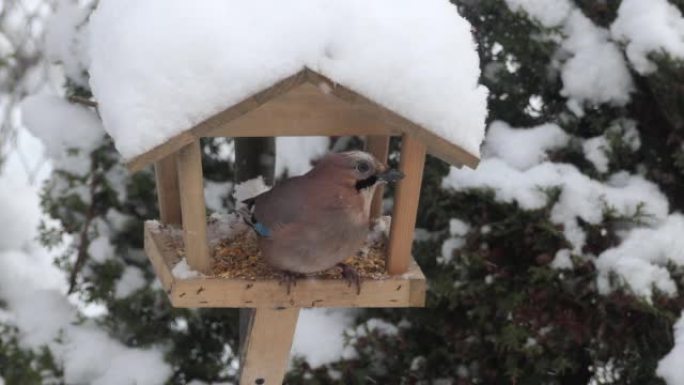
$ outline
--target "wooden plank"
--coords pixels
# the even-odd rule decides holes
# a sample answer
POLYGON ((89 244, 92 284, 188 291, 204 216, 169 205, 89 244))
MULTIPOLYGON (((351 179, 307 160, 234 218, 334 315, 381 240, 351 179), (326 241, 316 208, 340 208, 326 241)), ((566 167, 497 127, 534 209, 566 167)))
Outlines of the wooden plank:
MULTIPOLYGON (((389 152, 389 136, 368 135, 366 139, 366 151, 374 155, 376 159, 386 164, 389 152)), ((382 215, 382 211, 384 186, 380 185, 376 189, 371 206, 370 218, 376 218, 382 215)))
POLYGON ((126 166, 130 172, 138 172, 148 165, 168 156, 178 151, 183 147, 191 143, 196 140, 195 136, 189 131, 186 131, 179 134, 165 142, 144 153, 126 161, 126 166))
POLYGON ((363 280, 361 287, 361 294, 357 294, 355 286, 350 287, 345 280, 311 278, 298 280, 289 294, 284 286, 274 279, 264 280, 228 279, 209 277, 186 279, 178 279, 172 276, 171 271, 179 260, 170 235, 159 232, 152 221, 145 224, 145 249, 172 302, 173 306, 193 308, 204 307, 245 307, 254 308, 267 306, 280 307, 406 307, 423 306, 420 290, 425 290, 425 277, 419 267, 412 258, 407 273, 378 280, 363 280))
POLYGON ((190 267, 194 270, 205 273, 209 272, 211 268, 206 227, 206 212, 203 183, 201 151, 199 139, 182 148, 178 153, 177 160, 178 176, 180 188, 181 207, 183 222, 183 229, 186 258, 190 267))
MULTIPOLYGON (((425 142, 431 153, 454 165, 465 165, 474 169, 480 161, 478 157, 421 126, 345 87, 309 69, 305 69, 290 77, 285 79, 266 89, 251 96, 148 151, 127 161, 127 166, 131 172, 139 171, 144 167, 179 150, 196 139, 207 136, 272 136, 331 135, 338 136, 353 135, 384 134, 379 132, 371 132, 367 130, 385 129, 393 134, 398 132, 411 134, 425 142), (323 118, 317 117, 313 108, 302 110, 314 115, 305 118, 311 121, 298 129, 295 118, 284 128, 270 124, 262 126, 253 132, 250 127, 254 128, 265 120, 269 122, 277 121, 276 116, 267 114, 263 116, 247 119, 244 125, 237 125, 231 129, 220 127, 228 127, 231 122, 258 108, 271 100, 287 93, 304 82, 309 82, 329 96, 334 96, 350 104, 351 108, 359 112, 360 118, 355 118, 350 114, 338 118, 342 121, 346 119, 367 119, 362 116, 370 116, 383 122, 382 127, 353 125, 352 126, 334 125, 334 120, 325 117, 325 127, 317 131, 314 122, 323 118), (364 131, 357 134, 357 129, 364 131)), ((292 119, 297 114, 302 113, 301 109, 286 113, 292 119)))
POLYGON ((289 362, 289 357, 299 313, 299 308, 285 308, 281 309, 267 308, 257 308, 251 320, 247 337, 245 343, 245 348, 241 355, 241 362, 240 385, 269 385, 282 384, 289 362))
POLYGON ((241 137, 245 136, 256 137, 281 136, 342 136, 375 134, 380 135, 387 135, 391 133, 387 125, 371 110, 352 105, 332 95, 310 83, 304 83, 277 97, 246 114, 231 121, 226 122, 207 132, 205 136, 220 137, 241 137))
POLYGON ((410 284, 409 303, 408 307, 424 307, 426 302, 426 279, 411 279, 410 284))
POLYGON ((402 143, 400 163, 400 169, 406 176, 398 182, 394 204, 388 249, 388 259, 387 266, 389 275, 403 274, 407 270, 411 256, 411 249, 413 240, 424 165, 426 153, 426 147, 423 142, 406 134, 402 138, 402 143))
POLYGON ((163 143, 146 152, 131 159, 126 162, 128 169, 132 172, 137 172, 147 165, 178 151, 183 147, 204 136, 211 130, 243 115, 265 103, 271 99, 284 93, 296 86, 304 82, 306 78, 305 71, 301 71, 296 74, 280 81, 268 88, 249 97, 200 123, 196 126, 179 134, 163 143))
POLYGON ((361 281, 361 294, 357 294, 355 286, 350 287, 344 280, 311 278, 298 280, 296 286, 292 286, 289 295, 284 285, 275 280, 253 280, 209 278, 200 278, 181 280, 176 280, 169 298, 175 307, 197 308, 202 307, 258 307, 265 306, 288 307, 406 307, 413 306, 411 302, 411 278, 407 277, 393 278, 361 281))
POLYGON ((163 237, 158 231, 159 224, 152 221, 147 221, 144 226, 144 249, 153 266, 154 272, 169 295, 174 282, 171 267, 177 262, 173 256, 175 252, 171 246, 170 242, 163 237))
POLYGON ((331 93, 348 102, 357 106, 362 105, 366 108, 374 110, 383 120, 387 124, 393 129, 398 129, 405 134, 410 134, 423 141, 433 154, 453 165, 458 166, 465 165, 471 168, 476 168, 479 162, 479 158, 455 144, 450 142, 429 130, 396 113, 344 86, 334 82, 328 78, 313 71, 307 69, 306 76, 308 81, 321 87, 329 88, 331 93))
POLYGON ((176 158, 173 154, 159 160, 155 164, 155 175, 160 217, 160 222, 166 224, 181 225, 182 221, 180 203, 180 193, 178 181, 178 174, 177 169, 176 158))

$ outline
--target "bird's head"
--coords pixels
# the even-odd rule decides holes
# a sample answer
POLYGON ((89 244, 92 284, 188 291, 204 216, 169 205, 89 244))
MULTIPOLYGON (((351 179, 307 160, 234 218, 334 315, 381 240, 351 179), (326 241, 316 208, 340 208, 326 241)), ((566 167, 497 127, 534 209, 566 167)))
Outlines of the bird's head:
POLYGON ((370 154, 362 151, 351 151, 347 152, 335 153, 326 156, 319 161, 314 168, 329 175, 334 175, 337 181, 353 187, 360 191, 374 186, 378 184, 398 181, 404 177, 403 172, 388 167, 370 154))

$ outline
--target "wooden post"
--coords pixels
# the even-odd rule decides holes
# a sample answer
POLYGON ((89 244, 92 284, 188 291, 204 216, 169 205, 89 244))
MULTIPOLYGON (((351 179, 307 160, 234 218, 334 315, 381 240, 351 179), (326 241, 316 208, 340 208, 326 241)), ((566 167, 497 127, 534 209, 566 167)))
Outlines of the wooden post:
POLYGON ((411 253, 422 178, 426 152, 425 143, 405 133, 402 137, 402 143, 400 163, 400 170, 406 175, 398 184, 395 197, 388 250, 388 273, 392 275, 402 274, 407 271, 411 253))
MULTIPOLYGON (((369 135, 366 139, 366 151, 375 156, 380 161, 386 163, 387 161, 389 150, 389 142, 390 138, 389 136, 375 135, 369 135)), ((370 216, 371 220, 378 217, 382 214, 382 210, 384 187, 379 185, 376 189, 371 206, 370 216)))
POLYGON ((176 158, 174 153, 160 160, 155 163, 155 175, 159 209, 161 223, 180 226, 182 223, 180 200, 180 193, 178 181, 178 176, 176 158))
POLYGON ((241 362, 240 385, 281 385, 287 369, 293 339, 300 308, 273 309, 269 308, 257 308, 250 320, 249 328, 242 353, 241 362))
POLYGON ((199 140, 197 140, 179 150, 177 160, 178 176, 180 188, 181 206, 183 223, 185 252, 188 264, 194 270, 209 274, 211 266, 209 254, 206 224, 206 212, 203 183, 201 151, 199 140))

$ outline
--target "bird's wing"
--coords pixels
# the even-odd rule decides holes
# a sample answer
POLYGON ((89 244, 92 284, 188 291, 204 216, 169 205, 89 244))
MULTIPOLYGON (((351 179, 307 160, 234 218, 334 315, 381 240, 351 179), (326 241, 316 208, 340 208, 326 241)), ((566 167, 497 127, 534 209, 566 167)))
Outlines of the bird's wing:
POLYGON ((254 198, 255 203, 254 214, 257 220, 270 228, 276 226, 298 221, 306 210, 307 199, 310 199, 302 187, 303 180, 299 177, 294 177, 279 184, 270 190, 261 194, 254 198))

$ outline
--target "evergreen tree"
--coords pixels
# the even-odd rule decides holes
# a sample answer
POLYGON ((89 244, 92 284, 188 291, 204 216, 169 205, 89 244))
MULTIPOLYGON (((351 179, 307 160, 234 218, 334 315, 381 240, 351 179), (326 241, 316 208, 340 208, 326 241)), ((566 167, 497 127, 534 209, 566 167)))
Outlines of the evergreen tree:
MULTIPOLYGON (((356 357, 314 368, 299 358, 287 378, 287 384, 635 384, 664 384, 656 374, 658 363, 673 347, 672 327, 684 306, 684 268, 673 263, 666 266, 677 287, 675 296, 655 290, 651 299, 639 295, 615 273, 609 277, 614 290, 601 290, 596 257, 620 244, 625 231, 649 224, 647 209, 626 213, 606 203, 599 222, 578 221, 586 240, 581 250, 574 250, 567 228, 553 219, 555 205, 563 198, 563 185, 544 188, 545 204, 532 210, 518 202, 500 199, 492 187, 450 188, 443 183, 451 169, 431 156, 426 163, 417 226, 428 234, 415 241, 413 254, 428 278, 429 286, 426 309, 369 309, 361 311, 347 335, 356 357), (572 268, 559 269, 554 265, 560 251, 567 249, 572 268)), ((557 124, 570 139, 546 153, 549 163, 568 164, 595 182, 609 184, 618 172, 637 174, 656 185, 665 194, 671 213, 684 210, 684 62, 664 51, 649 56, 657 70, 645 74, 629 66, 633 86, 625 103, 580 99, 580 113, 567 91, 559 65, 568 59, 559 53, 568 32, 560 25, 550 26, 503 0, 452 0, 471 23, 478 44, 483 74, 481 82, 489 88, 489 122, 502 121, 513 127, 532 127, 547 123, 557 124), (590 139, 601 136, 606 165, 588 159, 584 146, 590 139), (641 146, 634 146, 635 134, 641 146)), ((173 372, 168 384, 184 384, 192 380, 208 382, 235 381, 238 339, 238 310, 228 309, 173 309, 155 282, 153 270, 142 252, 143 220, 158 217, 152 169, 128 176, 111 141, 105 138, 95 149, 68 154, 89 164, 84 174, 56 167, 42 194, 43 209, 59 224, 43 223, 40 240, 47 246, 56 246, 66 233, 74 239, 67 250, 57 258, 73 292, 84 302, 103 305, 107 310, 96 322, 128 347, 165 346, 173 372), (122 283, 126 275, 142 276, 143 282, 122 294, 122 283)), ((10 384, 36 383, 63 375, 48 351, 21 350, 11 329, 0 327, 0 374, 10 384)), ((224 189, 221 209, 232 209, 230 193, 236 171, 224 149, 234 143, 223 138, 202 141, 206 179, 224 189)), ((596 26, 609 28, 615 20, 621 2, 577 0, 572 4, 596 26)), ((93 95, 80 82, 66 82, 67 97, 74 101, 90 101, 93 95)), ((360 148, 360 141, 340 141, 336 149, 360 148)), ((670 2, 684 13, 684 2, 674 0, 670 2)), ((624 42, 618 42, 619 51, 626 62, 624 42)), ((393 154, 398 154, 397 143, 392 143, 393 154)))

